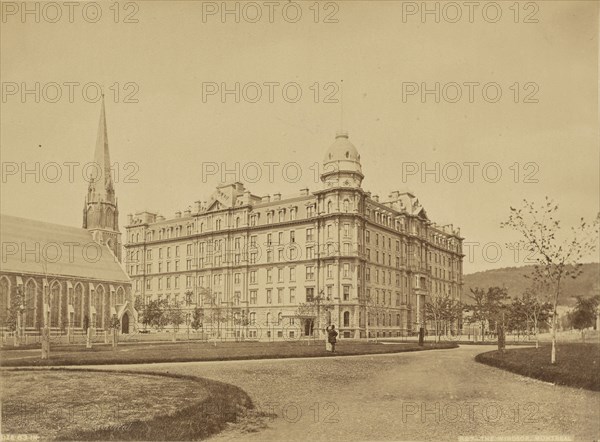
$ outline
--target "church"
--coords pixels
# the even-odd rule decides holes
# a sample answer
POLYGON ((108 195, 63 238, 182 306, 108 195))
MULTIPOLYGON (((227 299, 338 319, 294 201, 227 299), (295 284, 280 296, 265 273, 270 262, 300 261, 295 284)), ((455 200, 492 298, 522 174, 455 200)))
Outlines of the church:
POLYGON ((74 227, 0 214, 0 236, 2 247, 2 260, 0 272, 0 326, 4 332, 17 330, 20 337, 39 336, 41 329, 48 326, 52 336, 81 336, 88 325, 97 335, 116 325, 114 318, 119 320, 119 332, 126 334, 132 332, 137 323, 137 313, 133 306, 130 280, 121 261, 121 236, 118 223, 119 211, 112 177, 104 101, 102 97, 101 110, 94 159, 96 165, 94 173, 90 177, 84 203, 82 228, 74 227))

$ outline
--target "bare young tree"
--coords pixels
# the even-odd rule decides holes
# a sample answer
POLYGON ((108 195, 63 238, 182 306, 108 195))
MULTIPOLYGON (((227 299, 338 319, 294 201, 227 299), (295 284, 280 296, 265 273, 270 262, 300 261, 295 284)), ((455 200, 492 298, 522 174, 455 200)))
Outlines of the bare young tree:
POLYGON ((513 229, 521 235, 519 242, 525 252, 528 252, 535 262, 531 277, 536 283, 548 285, 551 289, 553 306, 552 315, 552 340, 551 363, 556 364, 556 348, 557 306, 564 280, 568 278, 577 278, 581 273, 581 260, 590 255, 597 247, 600 214, 597 215, 593 222, 587 223, 582 217, 576 228, 572 226, 569 238, 560 238, 561 230, 560 222, 557 218, 558 206, 554 201, 546 197, 544 203, 538 204, 524 199, 521 208, 510 207, 510 214, 507 221, 501 223, 501 227, 513 229))

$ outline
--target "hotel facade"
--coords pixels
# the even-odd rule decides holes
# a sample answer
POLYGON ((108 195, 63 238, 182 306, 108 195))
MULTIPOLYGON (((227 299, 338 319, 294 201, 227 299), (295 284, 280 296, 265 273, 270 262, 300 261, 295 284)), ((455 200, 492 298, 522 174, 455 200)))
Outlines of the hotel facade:
POLYGON ((133 285, 132 292, 143 303, 162 298, 185 311, 185 320, 189 325, 197 308, 203 312, 203 329, 224 338, 244 336, 251 339, 271 340, 318 336, 328 324, 334 324, 343 338, 392 337, 410 335, 425 325, 424 306, 434 296, 449 296, 460 301, 462 293, 462 238, 459 230, 450 225, 440 226, 431 221, 417 198, 412 193, 393 191, 385 200, 362 189, 363 176, 359 153, 345 133, 339 133, 323 159, 322 189, 311 192, 303 188, 299 194, 284 198, 277 193, 259 198, 238 182, 221 184, 207 201, 197 201, 195 205, 169 219, 156 213, 140 212, 129 216, 126 228, 126 266, 133 285))

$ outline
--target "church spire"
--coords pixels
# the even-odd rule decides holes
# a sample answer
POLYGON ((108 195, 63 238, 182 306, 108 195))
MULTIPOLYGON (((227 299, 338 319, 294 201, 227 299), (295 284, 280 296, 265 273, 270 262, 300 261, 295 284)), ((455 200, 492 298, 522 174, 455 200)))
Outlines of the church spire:
POLYGON ((94 167, 89 168, 90 172, 87 196, 85 200, 83 219, 83 227, 90 231, 97 242, 108 246, 120 261, 121 255, 121 245, 118 221, 118 210, 113 183, 108 142, 104 96, 102 93, 100 118, 99 122, 94 155, 94 167))
POLYGON ((89 195, 91 198, 103 200, 108 202, 115 203, 114 198, 114 191, 111 168, 110 156, 108 142, 105 107, 104 94, 102 94, 101 103, 101 110, 96 142, 94 160, 94 167, 91 168, 89 187, 89 192, 95 195, 89 195))

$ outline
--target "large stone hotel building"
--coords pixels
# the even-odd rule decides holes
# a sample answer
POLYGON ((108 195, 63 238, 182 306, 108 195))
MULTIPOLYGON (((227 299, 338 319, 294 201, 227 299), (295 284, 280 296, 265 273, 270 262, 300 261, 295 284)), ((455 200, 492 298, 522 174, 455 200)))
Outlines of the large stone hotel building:
POLYGON ((423 307, 432 296, 447 295, 460 300, 462 285, 462 239, 459 230, 450 225, 440 226, 429 220, 425 210, 413 193, 394 191, 385 200, 360 188, 363 178, 359 153, 345 133, 339 133, 323 159, 322 189, 312 192, 304 188, 299 194, 284 198, 279 193, 261 197, 254 195, 239 182, 219 185, 208 201, 197 201, 195 205, 169 219, 155 213, 141 212, 129 216, 126 232, 127 269, 132 280, 134 293, 144 302, 162 298, 187 310, 187 319, 190 323, 194 309, 202 308, 206 329, 213 312, 219 312, 221 333, 259 339, 292 339, 308 335, 314 336, 329 323, 336 325, 342 337, 394 337, 413 333, 424 324, 423 307))

